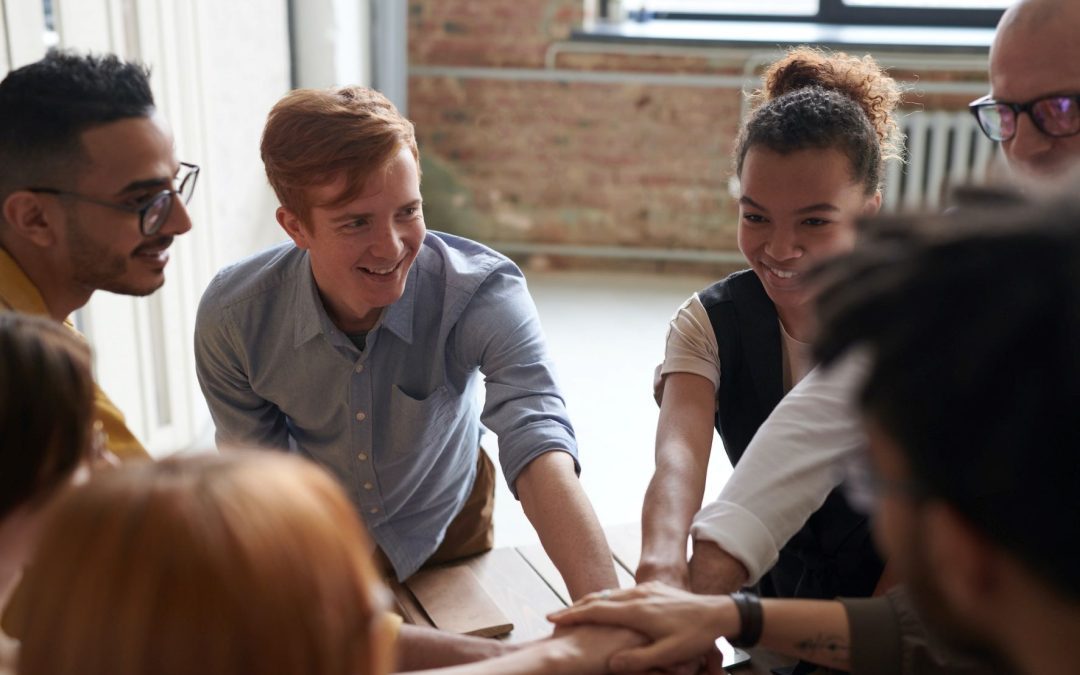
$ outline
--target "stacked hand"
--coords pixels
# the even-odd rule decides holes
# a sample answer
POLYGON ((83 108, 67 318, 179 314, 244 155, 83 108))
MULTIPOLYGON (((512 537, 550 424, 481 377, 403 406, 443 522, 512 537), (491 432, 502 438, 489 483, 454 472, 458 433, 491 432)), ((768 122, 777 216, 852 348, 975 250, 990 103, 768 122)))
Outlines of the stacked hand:
POLYGON ((571 607, 548 616, 558 627, 589 623, 625 627, 642 634, 653 640, 651 644, 618 651, 611 656, 609 666, 613 672, 621 673, 663 668, 669 665, 696 661, 706 655, 707 673, 722 673, 719 653, 714 649, 717 636, 735 634, 739 629, 739 619, 734 605, 727 596, 700 596, 656 582, 649 582, 633 588, 590 594, 571 607))

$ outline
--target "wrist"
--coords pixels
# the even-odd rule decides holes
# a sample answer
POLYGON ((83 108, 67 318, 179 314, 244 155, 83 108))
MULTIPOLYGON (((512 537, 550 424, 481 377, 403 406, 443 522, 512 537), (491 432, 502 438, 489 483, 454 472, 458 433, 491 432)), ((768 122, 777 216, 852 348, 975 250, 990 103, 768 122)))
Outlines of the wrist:
POLYGON ((710 626, 715 636, 729 638, 738 634, 740 630, 740 620, 737 608, 730 595, 709 595, 700 597, 708 598, 712 604, 710 626))
POLYGON ((760 599, 756 594, 740 591, 729 595, 738 615, 739 628, 738 632, 729 642, 734 646, 744 648, 752 647, 760 641, 763 630, 764 617, 762 605, 760 599))

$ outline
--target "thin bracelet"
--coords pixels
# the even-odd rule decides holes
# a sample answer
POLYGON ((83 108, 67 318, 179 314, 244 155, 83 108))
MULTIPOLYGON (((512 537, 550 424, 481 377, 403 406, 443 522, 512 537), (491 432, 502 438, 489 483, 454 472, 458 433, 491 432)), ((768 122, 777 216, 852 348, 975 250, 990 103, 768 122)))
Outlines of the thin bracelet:
POLYGON ((748 648, 757 644, 761 637, 763 629, 763 611, 759 596, 752 593, 744 592, 731 593, 730 597, 734 603, 739 616, 740 624, 740 631, 737 637, 728 641, 733 647, 748 648))

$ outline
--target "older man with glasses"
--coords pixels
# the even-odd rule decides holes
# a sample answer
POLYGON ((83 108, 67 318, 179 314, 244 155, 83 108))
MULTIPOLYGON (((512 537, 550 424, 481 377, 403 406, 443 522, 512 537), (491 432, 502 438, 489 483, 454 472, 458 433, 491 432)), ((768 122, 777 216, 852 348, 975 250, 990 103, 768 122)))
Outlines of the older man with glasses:
MULTIPOLYGON (((866 494, 863 469, 857 460, 867 441, 851 403, 852 393, 866 373, 866 362, 849 357, 828 370, 815 369, 786 396, 759 430, 716 501, 705 506, 695 518, 690 533, 695 547, 688 566, 691 590, 701 593, 729 593, 760 579, 777 560, 778 551, 841 482, 846 481, 852 495, 866 494)), ((1080 3, 1067 0, 1019 0, 1001 18, 990 55, 990 95, 971 103, 972 111, 986 135, 999 142, 1012 176, 1020 183, 1058 173, 1080 159, 1080 39, 1080 3)), ((829 603, 802 613, 787 649, 801 658, 863 673, 956 672, 965 668, 937 649, 933 638, 917 628, 921 625, 903 590, 893 590, 883 599, 829 603)))
MULTIPOLYGON (((200 168, 176 161, 171 130, 156 110, 145 67, 110 56, 96 57, 54 51, 41 60, 11 72, 0 83, 0 309, 48 316, 59 322, 87 303, 96 289, 137 296, 147 296, 162 286, 172 240, 192 227, 185 206, 193 192, 200 168)), ((144 448, 125 425, 122 414, 99 389, 97 393, 97 413, 110 450, 122 458, 147 456, 144 448)))

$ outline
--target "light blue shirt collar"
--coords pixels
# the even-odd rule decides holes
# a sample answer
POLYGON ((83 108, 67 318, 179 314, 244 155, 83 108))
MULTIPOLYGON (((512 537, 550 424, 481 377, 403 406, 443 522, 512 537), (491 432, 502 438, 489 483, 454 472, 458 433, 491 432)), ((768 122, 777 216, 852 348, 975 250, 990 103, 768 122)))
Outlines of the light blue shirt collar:
MULTIPOLYGON (((295 321, 294 332, 294 347, 298 347, 321 334, 329 334, 333 329, 333 324, 329 317, 321 298, 312 272, 309 253, 305 252, 303 259, 299 283, 296 284, 294 294, 295 321)), ((403 294, 400 299, 385 309, 372 331, 382 327, 391 331, 407 344, 413 344, 413 331, 414 311, 420 278, 415 260, 408 275, 403 294)))

